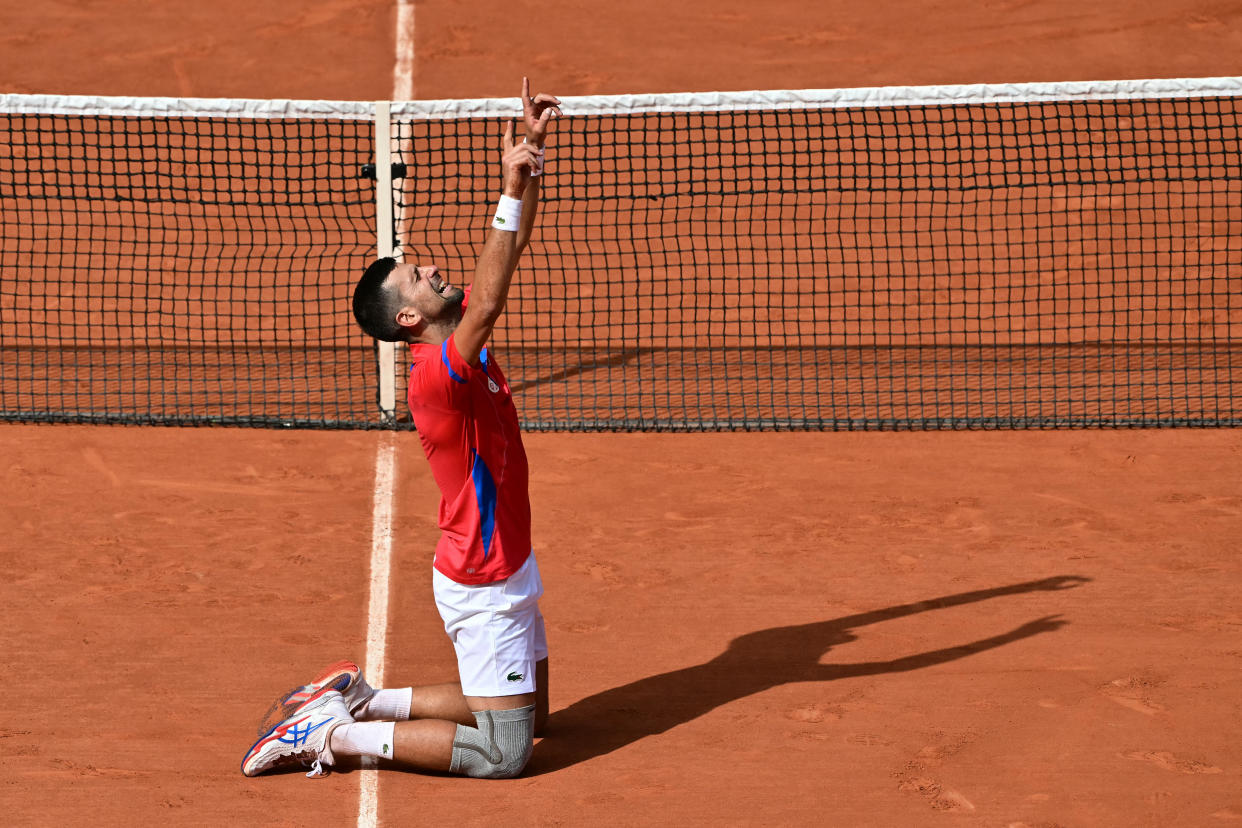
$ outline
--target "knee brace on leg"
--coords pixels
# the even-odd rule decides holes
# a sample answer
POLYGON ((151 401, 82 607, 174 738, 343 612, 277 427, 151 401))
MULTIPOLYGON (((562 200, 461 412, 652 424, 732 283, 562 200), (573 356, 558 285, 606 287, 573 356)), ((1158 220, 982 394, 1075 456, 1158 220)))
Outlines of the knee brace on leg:
POLYGON ((452 751, 450 771, 474 778, 511 778, 520 774, 530 757, 533 747, 534 705, 510 710, 486 710, 473 713, 478 724, 477 729, 458 725, 452 751))

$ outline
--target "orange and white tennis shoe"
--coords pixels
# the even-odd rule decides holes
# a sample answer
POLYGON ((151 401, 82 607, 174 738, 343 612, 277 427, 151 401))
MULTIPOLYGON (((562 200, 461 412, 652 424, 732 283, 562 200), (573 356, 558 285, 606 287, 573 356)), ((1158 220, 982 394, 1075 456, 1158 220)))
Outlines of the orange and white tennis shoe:
POLYGON ((274 727, 251 747, 242 762, 241 769, 244 775, 252 777, 268 771, 296 764, 310 765, 313 769, 306 776, 315 777, 327 775, 335 760, 330 747, 331 733, 338 725, 353 722, 340 692, 328 690, 302 705, 294 715, 274 727))
POLYGON ((345 660, 327 667, 310 683, 292 691, 283 701, 286 708, 300 706, 329 690, 335 690, 341 694, 352 715, 370 699, 374 692, 362 675, 360 669, 355 663, 345 660))
POLYGON ((351 715, 357 714, 360 708, 369 701, 374 692, 366 681, 357 665, 351 661, 345 660, 328 666, 309 684, 299 686, 282 695, 271 705, 261 721, 258 730, 259 735, 267 733, 276 725, 292 716, 302 707, 318 698, 328 691, 335 691, 341 694, 351 715))

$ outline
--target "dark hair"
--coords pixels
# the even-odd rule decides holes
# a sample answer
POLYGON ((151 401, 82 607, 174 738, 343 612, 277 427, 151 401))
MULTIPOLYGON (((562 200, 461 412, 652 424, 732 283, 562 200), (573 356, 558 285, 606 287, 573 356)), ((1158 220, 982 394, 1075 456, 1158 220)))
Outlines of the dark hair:
POLYGON ((397 322, 395 318, 398 309, 393 291, 385 287, 385 281, 398 263, 393 257, 384 257, 376 260, 367 268, 354 290, 352 304, 354 317, 364 332, 376 339, 389 342, 406 341, 406 332, 397 322))

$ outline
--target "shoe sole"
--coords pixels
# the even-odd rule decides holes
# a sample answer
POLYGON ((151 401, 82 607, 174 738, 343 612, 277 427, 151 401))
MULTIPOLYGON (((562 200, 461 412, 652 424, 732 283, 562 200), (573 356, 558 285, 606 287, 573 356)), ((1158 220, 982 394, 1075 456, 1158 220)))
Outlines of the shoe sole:
POLYGON ((293 720, 279 723, 253 745, 247 753, 241 764, 242 773, 248 777, 256 776, 269 768, 254 771, 253 767, 263 756, 263 749, 274 742, 280 742, 287 745, 297 746, 305 744, 310 735, 322 727, 331 723, 334 719, 331 716, 312 726, 308 723, 315 718, 315 713, 309 712, 303 716, 295 716, 293 720), (283 739, 291 730, 294 734, 293 741, 283 739), (303 732, 296 729, 304 723, 308 726, 303 732))

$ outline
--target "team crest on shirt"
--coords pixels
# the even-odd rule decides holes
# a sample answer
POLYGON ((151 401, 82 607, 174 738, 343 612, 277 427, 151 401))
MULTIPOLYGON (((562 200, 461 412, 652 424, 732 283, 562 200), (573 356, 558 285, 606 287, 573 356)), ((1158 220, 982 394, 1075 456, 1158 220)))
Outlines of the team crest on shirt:
POLYGON ((493 393, 498 393, 500 390, 500 388, 494 380, 489 377, 488 380, 488 384, 489 390, 493 393))

